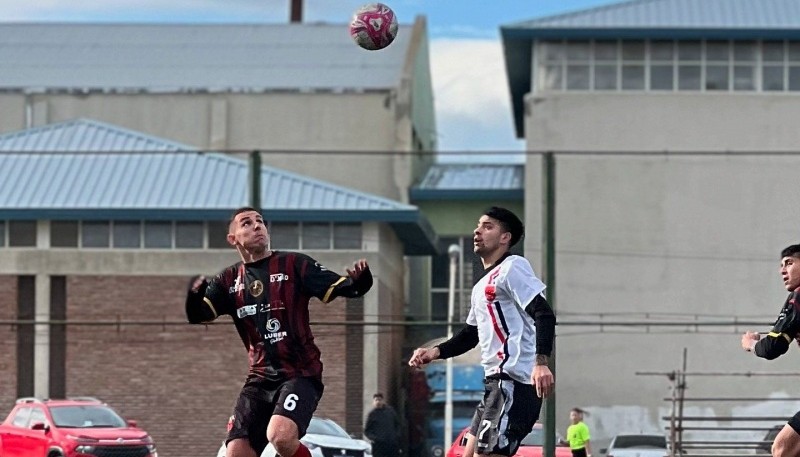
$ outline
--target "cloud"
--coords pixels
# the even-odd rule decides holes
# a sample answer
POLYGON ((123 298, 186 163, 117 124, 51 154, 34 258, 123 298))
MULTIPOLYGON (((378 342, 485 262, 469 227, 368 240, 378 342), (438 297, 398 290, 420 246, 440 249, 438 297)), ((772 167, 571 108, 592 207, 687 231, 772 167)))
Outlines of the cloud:
POLYGON ((438 128, 439 132, 448 132, 440 134, 439 141, 442 150, 522 150, 522 144, 514 135, 509 92, 501 43, 496 39, 432 39, 431 44, 431 68, 438 128))

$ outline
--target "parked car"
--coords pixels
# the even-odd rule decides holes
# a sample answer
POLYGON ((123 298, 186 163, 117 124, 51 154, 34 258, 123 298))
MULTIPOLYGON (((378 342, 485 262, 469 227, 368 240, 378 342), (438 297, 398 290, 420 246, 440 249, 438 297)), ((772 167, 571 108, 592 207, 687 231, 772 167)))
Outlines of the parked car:
MULTIPOLYGON (((536 423, 530 433, 523 439, 517 452, 514 457, 543 457, 544 431, 542 423, 536 423)), ((446 457, 463 457, 467 439, 466 434, 469 430, 469 426, 461 431, 452 445, 447 452, 446 457)), ((571 450, 566 446, 557 445, 555 449, 555 457, 572 457, 571 450)), ((559 438, 558 434, 555 438, 555 443, 559 443, 559 438)))
POLYGON ((611 441, 607 449, 601 449, 601 453, 605 452, 607 457, 667 457, 670 453, 668 447, 666 436, 662 434, 617 434, 611 441))
MULTIPOLYGON (((308 449, 313 457, 324 457, 332 455, 339 457, 371 457, 371 445, 366 441, 353 438, 339 425, 331 419, 316 417, 312 417, 305 436, 301 437, 301 441, 308 449)), ((270 443, 262 453, 260 457, 277 457, 277 453, 270 443)), ((226 448, 224 441, 218 452, 217 457, 225 457, 226 448)))
POLYGON ((98 456, 157 457, 156 447, 149 434, 138 427, 135 421, 126 421, 108 405, 94 398, 82 397, 61 400, 51 399, 23 398, 17 400, 15 405, 0 427, 0 454, 4 457, 73 457, 98 456))

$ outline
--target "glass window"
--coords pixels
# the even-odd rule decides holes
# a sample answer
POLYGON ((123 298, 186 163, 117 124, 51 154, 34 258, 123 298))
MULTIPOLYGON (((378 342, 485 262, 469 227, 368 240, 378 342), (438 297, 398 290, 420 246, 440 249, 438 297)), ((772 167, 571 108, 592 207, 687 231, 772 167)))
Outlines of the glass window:
POLYGON ((145 248, 151 248, 155 249, 164 248, 168 249, 172 247, 172 222, 166 221, 145 221, 144 226, 144 242, 145 248))
POLYGON ((541 51, 542 59, 548 62, 559 62, 563 60, 565 55, 564 45, 560 42, 550 41, 546 41, 541 43, 540 47, 541 51))
POLYGON ((45 415, 43 411, 39 408, 34 408, 31 413, 29 421, 29 427, 36 423, 41 423, 46 424, 47 420, 45 415))
POLYGON ((19 427, 27 427, 29 417, 31 412, 31 408, 24 407, 19 409, 12 420, 12 425, 19 427))
POLYGON ((791 62, 800 62, 800 42, 794 41, 788 42, 788 50, 787 48, 788 55, 788 60, 791 62))
POLYGON ((701 56, 701 49, 702 49, 700 41, 678 41, 678 61, 700 61, 702 57, 701 56))
POLYGON ((5 221, 0 221, 0 247, 4 247, 6 243, 5 236, 6 229, 6 225, 5 221))
POLYGON ((334 249, 362 249, 362 225, 359 223, 334 223, 333 228, 333 244, 334 249))
POLYGON ((588 90, 590 81, 590 69, 589 65, 568 65, 567 70, 567 90, 588 90))
POLYGON ((224 249, 231 248, 227 241, 227 236, 229 229, 229 221, 211 221, 207 223, 208 227, 208 247, 212 249, 224 249))
POLYGON ((650 54, 651 60, 660 61, 673 61, 674 57, 674 41, 652 41, 650 45, 651 49, 651 53, 650 54))
POLYGON ((674 89, 674 74, 672 65, 652 65, 650 71, 650 90, 668 90, 670 91, 674 89))
POLYGON ((185 222, 181 221, 176 223, 175 228, 175 244, 176 248, 203 248, 203 222, 185 222))
POLYGON ((765 62, 771 62, 784 63, 784 44, 781 40, 776 42, 763 42, 762 60, 765 62))
POLYGON ((544 67, 543 66, 542 79, 540 86, 544 91, 550 89, 555 90, 563 90, 563 71, 561 65, 548 65, 544 67))
POLYGON ((330 249, 331 231, 330 224, 324 223, 304 223, 302 227, 302 249, 330 249))
POLYGON ((683 90, 692 91, 701 89, 701 67, 698 65, 682 65, 678 67, 678 78, 679 90, 683 90))
POLYGON ((618 56, 618 49, 616 41, 596 41, 594 45, 594 57, 595 61, 616 61, 618 56))
POLYGON ((729 90, 729 70, 727 65, 709 65, 706 69, 706 78, 705 89, 712 91, 725 91, 729 90))
POLYGON ((645 90, 645 68, 641 65, 624 65, 622 68, 622 90, 645 90))
POLYGON ((734 67, 734 90, 739 91, 750 91, 755 90, 755 67, 747 65, 738 65, 734 67))
POLYGON ((288 223, 272 223, 270 226, 271 247, 278 250, 299 249, 300 228, 298 223, 294 222, 288 223))
POLYGON ((9 221, 8 226, 9 246, 14 247, 36 247, 36 221, 9 221))
POLYGON ((789 69, 789 83, 788 81, 790 91, 800 91, 800 66, 791 66, 789 69))
POLYGON ((81 235, 82 247, 87 248, 108 248, 110 244, 110 225, 109 221, 83 221, 81 224, 81 235))
POLYGON ((634 61, 641 61, 645 60, 645 45, 644 41, 622 41, 622 56, 623 60, 634 61))
POLYGON ((734 43, 734 61, 739 62, 755 62, 757 58, 757 47, 755 42, 745 41, 738 41, 734 43))
POLYGON ((567 43, 566 54, 568 61, 588 61, 590 58, 590 42, 586 41, 572 41, 567 43))
POLYGON ((141 244, 140 237, 141 237, 140 230, 141 225, 139 221, 114 221, 112 230, 113 236, 113 246, 116 248, 140 248, 141 244))
POLYGON ((50 221, 50 243, 51 247, 78 247, 78 227, 79 225, 77 221, 50 221))
POLYGON ((784 91, 784 66, 764 66, 762 69, 762 75, 763 91, 784 91))
POLYGON ((595 75, 594 88, 597 90, 617 90, 617 65, 595 65, 595 75))
POLYGON ((728 41, 708 41, 706 44, 706 60, 716 62, 728 62, 730 57, 730 47, 728 41))

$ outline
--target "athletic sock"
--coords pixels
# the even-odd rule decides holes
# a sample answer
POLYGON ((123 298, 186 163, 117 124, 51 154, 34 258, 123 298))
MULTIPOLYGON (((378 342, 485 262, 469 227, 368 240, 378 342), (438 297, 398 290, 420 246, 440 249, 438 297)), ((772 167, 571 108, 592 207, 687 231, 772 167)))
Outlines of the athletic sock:
POLYGON ((306 448, 304 444, 300 443, 296 451, 292 457, 311 457, 311 455, 310 451, 306 448))

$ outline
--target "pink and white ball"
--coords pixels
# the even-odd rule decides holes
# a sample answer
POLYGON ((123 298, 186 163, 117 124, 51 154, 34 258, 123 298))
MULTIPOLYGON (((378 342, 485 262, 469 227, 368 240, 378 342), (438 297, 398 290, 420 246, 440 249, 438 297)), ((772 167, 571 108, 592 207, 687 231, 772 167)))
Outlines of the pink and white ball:
POLYGON ((372 3, 361 6, 354 14, 350 27, 350 34, 354 41, 361 47, 368 50, 380 50, 392 43, 396 36, 398 31, 398 23, 393 10, 386 5, 381 3, 372 3))

